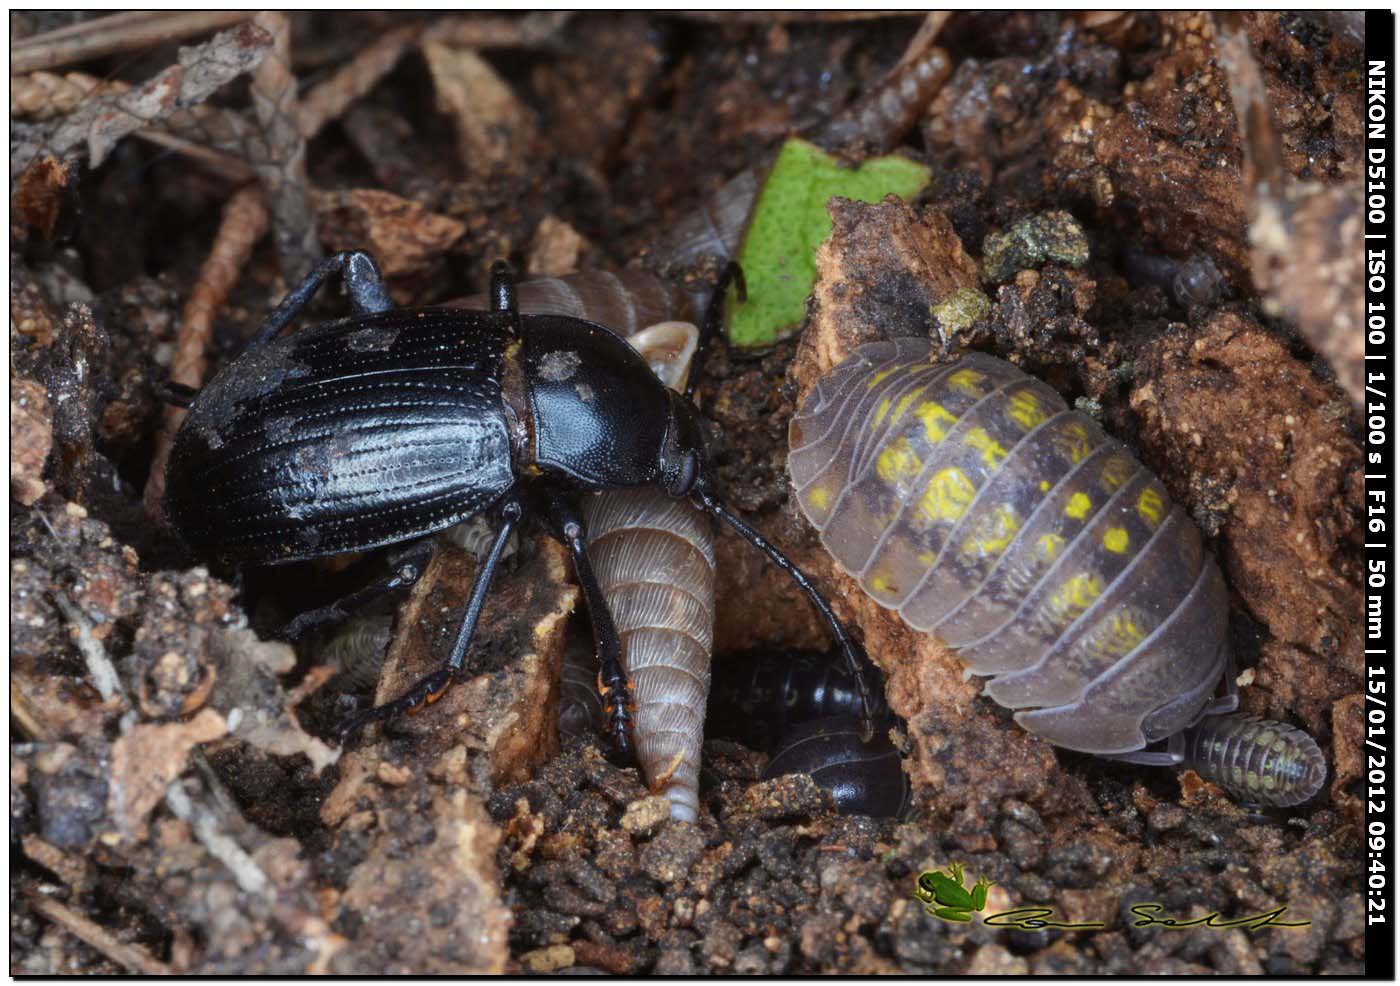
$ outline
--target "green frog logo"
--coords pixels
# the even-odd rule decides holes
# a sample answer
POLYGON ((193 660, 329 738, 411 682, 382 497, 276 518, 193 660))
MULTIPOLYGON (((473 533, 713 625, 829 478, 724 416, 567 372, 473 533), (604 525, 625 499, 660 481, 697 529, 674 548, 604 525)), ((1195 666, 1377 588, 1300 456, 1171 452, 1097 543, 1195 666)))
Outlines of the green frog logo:
POLYGON ((951 863, 947 874, 937 871, 925 871, 918 877, 914 896, 924 904, 927 913, 945 920, 966 923, 972 921, 972 914, 985 910, 988 891, 993 884, 983 876, 970 888, 966 887, 962 865, 958 863, 951 863))

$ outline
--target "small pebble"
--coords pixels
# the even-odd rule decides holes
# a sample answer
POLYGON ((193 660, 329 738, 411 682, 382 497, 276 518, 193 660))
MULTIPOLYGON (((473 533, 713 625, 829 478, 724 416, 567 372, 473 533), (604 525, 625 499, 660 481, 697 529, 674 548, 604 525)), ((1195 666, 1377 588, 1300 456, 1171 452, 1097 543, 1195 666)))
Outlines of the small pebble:
POLYGON ((635 835, 650 836, 670 817, 670 804, 667 798, 658 795, 645 797, 628 804, 620 821, 620 825, 623 830, 635 835))
POLYGON ((575 965, 575 953, 573 948, 567 945, 554 945, 521 954, 520 958, 521 966, 532 973, 548 973, 575 965))

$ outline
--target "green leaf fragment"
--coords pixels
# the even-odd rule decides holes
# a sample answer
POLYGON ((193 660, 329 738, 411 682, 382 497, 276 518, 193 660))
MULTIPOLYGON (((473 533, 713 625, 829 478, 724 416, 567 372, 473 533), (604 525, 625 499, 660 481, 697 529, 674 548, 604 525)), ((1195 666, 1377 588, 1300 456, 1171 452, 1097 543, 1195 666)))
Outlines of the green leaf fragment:
POLYGON ((739 259, 744 271, 748 301, 739 305, 732 297, 726 331, 732 345, 751 347, 770 345, 798 331, 806 316, 806 302, 816 279, 815 253, 831 232, 833 224, 826 205, 833 195, 864 202, 878 202, 891 193, 908 200, 925 187, 931 179, 929 168, 895 155, 869 160, 854 170, 841 167, 835 158, 806 141, 791 139, 785 143, 759 194, 739 259))

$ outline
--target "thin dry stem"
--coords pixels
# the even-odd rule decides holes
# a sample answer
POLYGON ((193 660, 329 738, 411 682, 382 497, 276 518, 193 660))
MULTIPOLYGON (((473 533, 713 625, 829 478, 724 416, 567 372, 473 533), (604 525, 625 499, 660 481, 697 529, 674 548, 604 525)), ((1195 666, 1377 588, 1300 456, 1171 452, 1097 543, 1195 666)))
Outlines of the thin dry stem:
MULTIPOLYGON (((183 312, 170 369, 170 380, 195 388, 201 385, 207 368, 206 349, 212 335, 214 319, 235 284, 257 241, 267 230, 269 219, 261 188, 251 185, 240 190, 225 206, 220 228, 183 312)), ((157 439, 156 451, 144 494, 148 516, 158 518, 165 485, 165 470, 174 436, 185 416, 184 409, 171 407, 166 410, 164 425, 157 439)))
POLYGON ((16 75, 78 62, 121 51, 138 50, 159 42, 198 36, 248 20, 250 15, 248 11, 135 11, 99 18, 23 39, 10 47, 10 74, 16 75))
POLYGON ((55 590, 53 594, 54 602, 75 630, 75 643, 86 664, 91 682, 105 703, 115 696, 126 698, 116 671, 101 642, 94 634, 91 620, 63 592, 55 590))
POLYGON ((305 95, 298 110, 297 120, 301 133, 307 138, 314 136, 326 123, 338 118, 352 104, 371 91, 378 82, 393 69, 402 55, 411 48, 428 28, 427 24, 414 24, 395 29, 363 49, 329 78, 318 84, 305 95))
MULTIPOLYGON (((135 132, 134 136, 173 150, 197 161, 205 168, 233 182, 243 184, 256 178, 253 169, 239 158, 216 148, 241 149, 253 127, 237 112, 205 103, 175 112, 165 119, 135 132)), ((88 99, 127 92, 131 85, 119 80, 102 80, 84 73, 72 72, 61 75, 45 72, 36 72, 11 79, 11 118, 29 117, 42 120, 74 111, 88 99)))
POLYGON ((263 11, 256 15, 253 22, 273 36, 273 48, 254 74, 251 90, 254 112, 261 129, 262 143, 249 148, 249 159, 266 190, 281 270, 288 283, 299 282, 320 257, 317 222, 306 177, 306 141, 298 123, 299 112, 295 77, 291 69, 291 25, 286 13, 263 11))
POLYGON ((1244 17, 1240 12, 1222 12, 1216 15, 1216 48, 1226 72, 1239 126, 1244 157, 1244 175, 1252 217, 1260 206, 1282 198, 1287 182, 1281 147, 1273 121, 1263 77, 1250 49, 1244 17))
POLYGON ((41 153, 63 156, 85 145, 90 164, 96 167, 119 139, 202 102, 231 79, 254 68, 267 52, 271 40, 266 32, 250 24, 225 31, 204 45, 180 50, 179 61, 138 87, 111 87, 108 91, 83 101, 76 109, 50 127, 36 127, 28 139, 12 143, 11 171, 19 172, 41 153))
POLYGON ((443 19, 427 30, 422 39, 426 43, 438 43, 450 46, 476 49, 499 48, 535 48, 546 47, 559 41, 562 30, 573 16, 572 11, 537 11, 521 17, 487 16, 453 17, 443 19))
POLYGON ((112 961, 134 973, 149 976, 170 976, 174 970, 139 947, 119 941, 111 932, 56 900, 30 888, 25 888, 23 892, 30 905, 45 918, 62 928, 112 961))
POLYGON ((196 838, 217 859, 224 864, 244 892, 261 896, 270 896, 273 887, 267 876, 252 857, 229 835, 221 831, 218 819, 212 811, 190 798, 181 781, 177 779, 166 788, 165 803, 176 816, 190 825, 196 838))
POLYGON ((901 57, 890 73, 892 75, 924 54, 937 38, 943 27, 951 16, 952 11, 931 11, 926 15, 924 20, 910 41, 901 57))

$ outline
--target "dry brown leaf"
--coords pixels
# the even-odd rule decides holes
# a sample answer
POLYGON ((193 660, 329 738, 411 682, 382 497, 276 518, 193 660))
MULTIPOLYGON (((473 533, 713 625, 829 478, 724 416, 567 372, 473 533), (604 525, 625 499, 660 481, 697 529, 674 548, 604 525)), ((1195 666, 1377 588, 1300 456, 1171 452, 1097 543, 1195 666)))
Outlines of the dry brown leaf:
POLYGON ((448 217, 428 212, 419 204, 387 192, 371 189, 355 189, 346 191, 318 192, 313 197, 321 219, 323 241, 330 250, 365 249, 374 255, 386 277, 395 277, 422 272, 465 233, 465 225, 448 217))
POLYGON ((215 740, 225 735, 227 728, 222 716, 210 709, 204 709, 191 720, 157 724, 142 724, 133 727, 113 744, 111 758, 111 785, 109 791, 109 813, 117 822, 121 836, 140 842, 147 835, 147 816, 164 796, 167 785, 184 771, 189 751, 197 745, 215 740))
POLYGON ((436 89, 438 108, 451 117, 458 134, 459 157, 469 173, 480 173, 505 165, 525 152, 535 135, 535 124, 531 111, 520 102, 510 88, 487 62, 473 51, 452 48, 436 43, 425 43, 423 49, 436 89))

